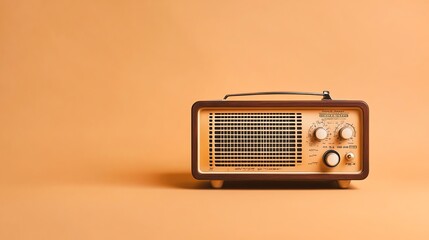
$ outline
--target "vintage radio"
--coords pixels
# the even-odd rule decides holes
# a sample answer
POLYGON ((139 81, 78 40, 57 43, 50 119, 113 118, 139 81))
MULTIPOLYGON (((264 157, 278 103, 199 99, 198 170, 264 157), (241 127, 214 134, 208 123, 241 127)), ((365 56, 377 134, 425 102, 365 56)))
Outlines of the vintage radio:
POLYGON ((364 101, 338 100, 332 100, 327 90, 322 93, 285 92, 267 92, 234 94, 226 95, 223 100, 213 101, 198 101, 192 107, 192 173, 195 179, 210 180, 213 188, 221 188, 225 180, 332 180, 337 181, 340 188, 347 188, 352 180, 360 180, 366 178, 369 172, 369 107, 364 101), (290 101, 231 101, 226 98, 234 96, 262 95, 264 94, 280 94, 313 95, 323 96, 322 100, 290 101))

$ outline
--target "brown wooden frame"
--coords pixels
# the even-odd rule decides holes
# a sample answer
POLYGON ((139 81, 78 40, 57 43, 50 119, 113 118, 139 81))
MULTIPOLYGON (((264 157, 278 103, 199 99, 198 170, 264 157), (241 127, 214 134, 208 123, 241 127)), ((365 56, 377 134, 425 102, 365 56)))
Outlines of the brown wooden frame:
POLYGON ((319 101, 199 101, 193 104, 191 112, 191 134, 192 174, 195 179, 206 180, 358 180, 365 179, 369 173, 369 107, 364 101, 340 100, 323 100, 319 101), (359 174, 294 174, 290 173, 286 174, 269 174, 249 173, 231 174, 207 173, 203 174, 199 173, 197 161, 198 161, 198 123, 198 110, 205 107, 290 107, 357 107, 361 109, 363 114, 363 171, 359 174))

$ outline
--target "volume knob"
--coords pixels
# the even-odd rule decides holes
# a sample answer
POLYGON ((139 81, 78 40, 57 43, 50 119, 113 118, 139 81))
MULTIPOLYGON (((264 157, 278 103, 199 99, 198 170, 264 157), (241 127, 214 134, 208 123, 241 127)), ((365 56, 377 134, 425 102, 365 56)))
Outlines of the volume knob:
POLYGON ((316 129, 315 128, 314 134, 315 138, 319 140, 325 140, 323 139, 327 138, 328 134, 327 130, 321 127, 320 127, 316 129))
POLYGON ((353 137, 353 129, 350 127, 343 127, 340 131, 340 137, 343 139, 347 140, 353 137))
POLYGON ((337 151, 332 150, 330 150, 326 152, 325 153, 323 156, 324 163, 329 167, 334 167, 338 165, 340 161, 340 156, 337 151))

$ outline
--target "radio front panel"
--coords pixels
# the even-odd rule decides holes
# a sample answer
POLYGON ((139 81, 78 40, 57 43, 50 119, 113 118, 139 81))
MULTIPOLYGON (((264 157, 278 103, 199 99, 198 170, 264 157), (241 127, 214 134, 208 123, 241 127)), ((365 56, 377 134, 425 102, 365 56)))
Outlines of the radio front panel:
POLYGON ((318 174, 322 173, 327 174, 358 174, 362 172, 363 160, 363 134, 362 129, 363 115, 361 109, 357 108, 332 107, 328 109, 319 107, 296 108, 292 107, 262 108, 252 107, 230 108, 209 108, 199 108, 198 117, 198 171, 203 174, 208 173, 240 174, 245 173, 318 174))
POLYGON ((225 95, 224 100, 218 101, 197 101, 192 107, 192 139, 192 174, 196 179, 205 180, 211 180, 212 187, 221 188, 225 180, 335 180, 340 188, 347 188, 352 180, 358 180, 365 179, 369 173, 369 107, 365 102, 356 100, 332 100, 328 90, 321 93, 297 92, 266 92, 231 94, 225 95), (323 96, 322 101, 226 101, 228 97, 267 95, 274 94, 305 95, 323 96))

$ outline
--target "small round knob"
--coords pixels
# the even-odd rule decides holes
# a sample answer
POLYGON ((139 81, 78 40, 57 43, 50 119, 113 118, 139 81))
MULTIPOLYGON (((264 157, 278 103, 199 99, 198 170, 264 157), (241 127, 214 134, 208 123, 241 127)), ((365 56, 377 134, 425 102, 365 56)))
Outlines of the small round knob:
POLYGON ((350 127, 343 127, 340 131, 340 136, 341 138, 346 140, 352 138, 353 136, 353 129, 350 127))
POLYGON ((353 160, 355 157, 355 155, 351 152, 348 153, 347 152, 345 156, 347 160, 353 160))
POLYGON ((329 167, 334 167, 338 165, 340 161, 340 156, 337 151, 332 150, 326 151, 323 157, 324 163, 329 167))
POLYGON ((320 140, 324 140, 328 135, 328 134, 327 130, 321 127, 317 128, 314 132, 314 136, 316 137, 316 139, 320 140))

